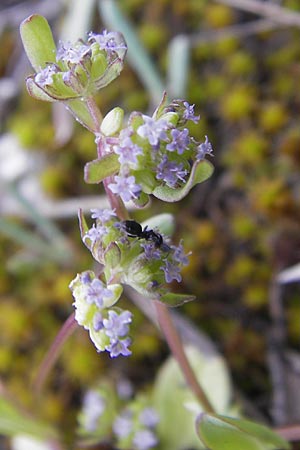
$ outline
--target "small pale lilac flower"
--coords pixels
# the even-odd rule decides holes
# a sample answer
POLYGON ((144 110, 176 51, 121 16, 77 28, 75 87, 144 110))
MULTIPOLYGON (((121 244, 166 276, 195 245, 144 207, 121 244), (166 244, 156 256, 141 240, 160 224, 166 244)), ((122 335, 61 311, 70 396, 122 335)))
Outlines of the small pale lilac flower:
POLYGON ((159 143, 160 140, 167 141, 168 137, 166 133, 170 126, 166 120, 162 119, 156 120, 148 116, 143 115, 144 124, 140 126, 137 130, 137 134, 143 138, 147 139, 151 145, 156 147, 159 143))
POLYGON ((112 339, 118 339, 119 337, 123 337, 127 335, 129 330, 129 324, 132 320, 132 313, 129 311, 124 311, 119 315, 113 310, 108 311, 108 319, 103 319, 103 323, 105 330, 106 335, 112 339))
POLYGON ((104 307, 103 306, 103 302, 104 298, 111 298, 113 295, 112 291, 111 291, 105 287, 105 286, 99 279, 95 278, 88 287, 86 293, 86 302, 89 304, 95 304, 100 308, 104 307))
POLYGON ((75 87, 78 85, 78 81, 76 77, 72 71, 70 70, 64 72, 62 78, 64 82, 67 86, 74 87, 75 87))
POLYGON ((181 131, 177 129, 172 129, 171 132, 172 140, 168 145, 167 143, 166 149, 173 152, 173 151, 177 151, 178 154, 182 154, 187 148, 190 142, 189 134, 189 130, 185 128, 181 131))
POLYGON ((131 141, 130 137, 127 137, 122 140, 118 146, 114 146, 114 152, 119 155, 118 161, 119 159, 120 164, 129 164, 136 165, 138 161, 137 156, 143 153, 141 148, 139 146, 135 144, 131 141))
POLYGON ((34 79, 37 84, 42 87, 47 86, 52 84, 53 80, 53 75, 57 73, 58 69, 56 65, 52 64, 51 64, 42 69, 41 71, 36 74, 34 79))
POLYGON ((126 338, 124 339, 113 341, 111 339, 111 343, 104 348, 109 352, 110 352, 110 357, 112 358, 117 357, 120 355, 126 356, 130 356, 132 353, 128 348, 128 347, 131 343, 131 339, 130 338, 126 338))
POLYGON ((155 246, 155 243, 151 242, 149 243, 142 243, 140 244, 141 246, 144 250, 144 254, 146 258, 146 259, 153 260, 151 259, 159 260, 161 257, 161 253, 160 249, 155 246))
POLYGON ((68 41, 69 42, 64 42, 60 41, 59 46, 57 51, 56 60, 58 61, 62 61, 66 63, 76 64, 80 64, 84 59, 86 55, 90 52, 90 46, 88 46, 84 44, 80 45, 76 44, 75 45, 68 41))
POLYGON ((183 169, 183 163, 177 163, 174 161, 169 161, 167 156, 164 155, 161 162, 157 166, 156 178, 165 182, 169 187, 174 188, 179 180, 185 182, 185 178, 187 174, 187 170, 183 169))
POLYGON ((163 266, 161 266, 161 268, 164 272, 165 276, 165 279, 167 283, 171 283, 173 279, 179 282, 183 279, 182 278, 180 272, 180 268, 178 265, 174 264, 167 260, 165 260, 165 265, 163 266))
POLYGON ((92 280, 91 275, 88 271, 84 272, 83 272, 80 277, 80 281, 84 284, 90 284, 92 280))
POLYGON ((126 410, 123 414, 118 416, 115 420, 113 424, 113 430, 116 436, 120 438, 126 437, 127 436, 132 432, 133 426, 132 413, 126 410))
POLYGON ((99 392, 93 390, 89 390, 86 394, 83 401, 83 405, 82 410, 84 417, 84 426, 87 431, 92 432, 96 430, 98 425, 99 420, 104 411, 106 406, 105 401, 103 397, 99 392))
POLYGON ((184 253, 184 249, 182 244, 181 242, 178 246, 172 245, 171 248, 173 251, 173 252, 172 256, 175 261, 183 265, 188 265, 189 261, 188 262, 188 257, 190 254, 191 253, 187 254, 184 253))
POLYGON ((191 105, 186 101, 182 103, 185 107, 186 108, 184 112, 183 113, 183 117, 184 119, 193 121, 194 123, 198 123, 200 116, 201 115, 195 116, 194 111, 194 106, 196 105, 191 105))
POLYGON ((88 232, 84 235, 83 239, 84 243, 86 239, 90 239, 92 242, 93 243, 102 238, 107 232, 107 228, 104 226, 95 226, 95 224, 93 224, 92 228, 88 230, 88 232))
POLYGON ((115 183, 110 183, 108 186, 111 191, 115 194, 119 195, 125 203, 129 201, 133 198, 138 198, 141 192, 141 186, 135 183, 135 177, 133 176, 120 176, 116 175, 114 178, 115 183))
POLYGON ((112 210, 108 209, 91 209, 91 218, 100 220, 103 223, 105 223, 111 220, 111 218, 116 216, 115 209, 112 210))
POLYGON ((159 420, 159 417, 157 413, 154 408, 150 407, 145 407, 141 412, 139 416, 139 420, 141 424, 147 427, 153 428, 154 427, 158 424, 159 420))
POLYGON ((94 315, 93 320, 93 327, 96 332, 101 330, 104 327, 103 322, 103 317, 101 313, 99 312, 98 312, 94 315))
POLYGON ((117 53, 128 50, 127 49, 127 47, 125 43, 121 37, 120 33, 112 32, 108 32, 107 30, 103 30, 102 34, 98 34, 92 33, 89 34, 89 41, 93 41, 98 43, 101 49, 106 51, 108 55, 112 54, 113 53, 117 53))
POLYGON ((209 141, 207 136, 205 136, 205 142, 200 144, 197 148, 197 152, 196 157, 197 161, 200 161, 204 159, 206 155, 214 156, 213 155, 213 149, 211 144, 209 141))
POLYGON ((132 397, 133 393, 133 386, 131 382, 128 379, 124 378, 120 378, 122 379, 118 380, 116 387, 119 398, 123 400, 127 400, 132 397))
POLYGON ((146 429, 142 430, 140 430, 136 432, 132 442, 133 445, 136 450, 148 450, 152 448, 158 444, 158 439, 156 435, 151 431, 146 429))

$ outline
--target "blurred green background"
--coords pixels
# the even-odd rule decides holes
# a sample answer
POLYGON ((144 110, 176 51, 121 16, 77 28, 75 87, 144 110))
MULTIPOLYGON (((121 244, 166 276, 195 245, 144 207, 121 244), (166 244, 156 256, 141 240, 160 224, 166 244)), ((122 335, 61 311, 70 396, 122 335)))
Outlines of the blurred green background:
POLYGON ((133 357, 112 362, 106 355, 97 353, 84 330, 78 329, 64 346, 61 357, 49 377, 42 396, 36 399, 32 384, 42 359, 63 323, 72 312, 72 299, 68 285, 78 272, 93 267, 93 261, 80 240, 77 218, 77 206, 86 209, 103 205, 103 192, 100 186, 84 185, 83 165, 96 156, 93 136, 59 109, 30 98, 24 87, 24 80, 31 72, 22 48, 18 31, 19 22, 34 12, 45 14, 53 28, 56 39, 74 39, 91 30, 114 29, 124 31, 129 46, 128 61, 120 77, 99 93, 97 100, 103 114, 118 104, 128 115, 133 109, 152 114, 164 88, 171 98, 186 98, 201 116, 200 124, 191 126, 192 133, 201 142, 207 134, 213 145, 215 172, 210 180, 198 186, 180 203, 167 205, 153 200, 150 209, 133 212, 134 217, 140 222, 159 212, 174 212, 177 226, 174 241, 183 238, 186 251, 192 251, 189 267, 185 268, 183 285, 175 288, 197 296, 197 300, 179 309, 216 343, 228 362, 235 385, 251 400, 265 417, 272 419, 272 366, 269 359, 270 337, 281 319, 278 352, 298 352, 300 339, 299 286, 295 283, 279 288, 279 317, 274 308, 271 285, 278 272, 299 262, 300 256, 300 40, 300 5, 298 1, 270 2, 294 13, 299 25, 284 24, 281 15, 271 22, 268 18, 218 2, 206 0, 112 0, 79 2, 42 0, 35 2, 3 2, 0 14, 0 133, 0 300, 0 376, 5 390, 22 404, 67 432, 66 440, 71 440, 83 391, 102 375, 123 371, 137 386, 149 382, 167 353, 154 326, 135 307, 133 357))

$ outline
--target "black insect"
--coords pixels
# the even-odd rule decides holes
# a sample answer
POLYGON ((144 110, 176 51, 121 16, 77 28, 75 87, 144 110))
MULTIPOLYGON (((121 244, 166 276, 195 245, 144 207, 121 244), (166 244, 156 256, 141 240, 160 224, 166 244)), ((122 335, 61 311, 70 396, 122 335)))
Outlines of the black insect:
POLYGON ((161 247, 163 243, 163 237, 158 233, 150 229, 150 231, 147 226, 143 229, 141 225, 137 222, 133 220, 126 220, 122 222, 124 229, 130 238, 131 237, 136 237, 139 239, 144 239, 153 242, 157 248, 161 247))

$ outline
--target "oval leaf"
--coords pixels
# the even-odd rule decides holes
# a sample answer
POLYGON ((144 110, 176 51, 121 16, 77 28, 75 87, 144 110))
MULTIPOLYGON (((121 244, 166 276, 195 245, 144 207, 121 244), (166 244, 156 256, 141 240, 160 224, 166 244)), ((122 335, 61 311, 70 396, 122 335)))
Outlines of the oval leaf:
POLYGON ((175 307, 191 301, 195 300, 196 297, 192 295, 182 294, 171 293, 167 293, 167 294, 162 295, 159 300, 160 302, 165 304, 167 306, 171 307, 175 307))
POLYGON ((212 175, 214 168, 212 164, 208 161, 204 160, 195 164, 192 169, 188 180, 185 185, 181 188, 174 189, 167 186, 160 186, 154 189, 152 193, 154 196, 161 200, 169 202, 175 202, 180 200, 186 196, 189 192, 195 185, 204 181, 212 175))
POLYGON ((21 23, 20 30, 21 37, 25 51, 30 62, 33 67, 37 72, 41 69, 45 67, 47 63, 56 63, 56 47, 50 27, 46 19, 42 16, 34 14, 30 16, 21 23))
POLYGON ((197 421, 197 431, 200 438, 203 443, 212 450, 269 450, 287 449, 291 448, 287 442, 267 427, 251 421, 212 414, 201 414, 197 421))
MULTIPOLYGON (((184 378, 176 360, 171 356, 160 368, 154 384, 153 401, 153 405, 156 409, 160 417, 157 432, 163 444, 163 448, 167 450, 198 449, 207 449, 208 447, 202 444, 197 436, 194 424, 196 417, 203 409, 191 391, 184 378)), ((204 346, 201 353, 199 347, 187 346, 185 352, 197 378, 215 409, 221 413, 226 414, 230 407, 230 403, 232 396, 232 390, 227 367, 224 359, 208 350, 204 346)), ((238 450, 244 450, 242 447, 238 450)))
POLYGON ((174 233, 175 227, 175 220, 173 214, 167 213, 162 213, 157 215, 153 216, 145 221, 141 224, 143 228, 146 226, 151 229, 154 228, 158 228, 159 231, 164 234, 170 236, 174 233))
POLYGON ((56 99, 47 94, 47 93, 36 84, 33 78, 34 77, 28 77, 26 80, 26 87, 30 96, 38 100, 53 102, 57 101, 56 100, 56 99))
POLYGON ((111 153, 104 156, 100 159, 94 160, 86 164, 84 168, 84 178, 85 182, 91 184, 95 184, 100 183, 104 179, 112 175, 118 171, 120 166, 118 159, 118 155, 111 153))

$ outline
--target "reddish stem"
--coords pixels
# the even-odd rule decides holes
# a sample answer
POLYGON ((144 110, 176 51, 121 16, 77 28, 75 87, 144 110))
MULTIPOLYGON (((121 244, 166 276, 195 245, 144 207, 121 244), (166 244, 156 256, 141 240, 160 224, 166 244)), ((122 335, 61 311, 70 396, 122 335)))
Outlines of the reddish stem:
POLYGON ((180 367, 188 385, 206 412, 211 413, 215 412, 203 389, 200 385, 190 364, 184 351, 181 339, 174 324, 168 309, 163 303, 155 302, 156 309, 159 323, 170 349, 178 363, 180 367))
POLYGON ((36 376, 33 384, 36 392, 40 392, 50 371, 54 365, 58 358, 61 352, 63 346, 67 339, 69 338, 76 328, 78 324, 75 320, 75 313, 72 313, 64 323, 60 330, 56 336, 51 346, 43 360, 39 368, 37 376, 36 376))

